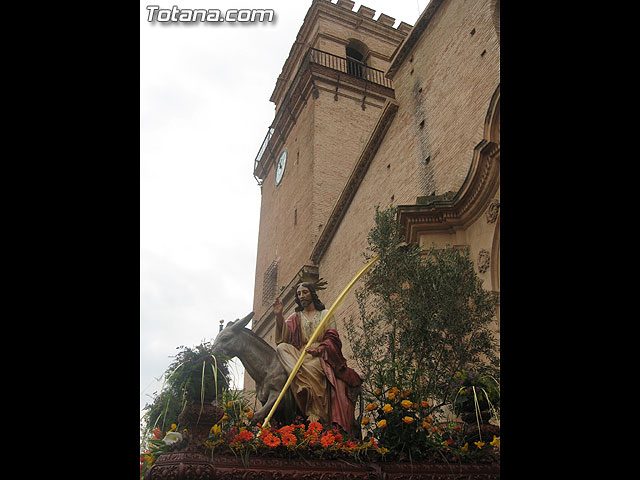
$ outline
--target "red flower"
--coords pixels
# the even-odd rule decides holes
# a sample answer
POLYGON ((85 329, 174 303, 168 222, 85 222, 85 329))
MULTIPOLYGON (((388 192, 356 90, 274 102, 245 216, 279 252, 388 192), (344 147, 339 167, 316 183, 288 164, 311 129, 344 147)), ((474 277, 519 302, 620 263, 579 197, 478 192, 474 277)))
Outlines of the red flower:
POLYGON ((291 434, 294 429, 294 426, 292 425, 282 426, 278 431, 278 433, 283 434, 291 434))
POLYGON ((322 430, 323 429, 322 425, 318 422, 311 422, 307 430, 307 434, 319 434, 322 430))
POLYGON ((297 442, 297 437, 291 433, 283 433, 281 434, 282 442, 283 446, 294 446, 297 442))
POLYGON ((331 434, 333 433, 327 432, 326 433, 322 435, 320 442, 322 446, 326 448, 335 442, 335 436, 331 434))
POLYGON ((277 447, 281 443, 279 438, 269 432, 265 432, 261 437, 262 442, 266 445, 271 448, 277 447))
POLYGON ((235 436, 232 441, 232 443, 241 442, 246 442, 250 440, 254 437, 253 433, 247 430, 243 430, 236 435, 235 436))

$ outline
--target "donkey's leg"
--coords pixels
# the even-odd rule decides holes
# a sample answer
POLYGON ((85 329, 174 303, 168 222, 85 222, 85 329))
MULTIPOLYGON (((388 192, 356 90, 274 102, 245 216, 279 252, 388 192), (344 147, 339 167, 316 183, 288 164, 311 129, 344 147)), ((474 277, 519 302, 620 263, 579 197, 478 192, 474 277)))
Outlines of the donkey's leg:
POLYGON ((280 391, 270 390, 268 398, 266 402, 259 410, 255 412, 254 417, 258 423, 263 421, 263 420, 268 414, 275 403, 279 395, 280 391))

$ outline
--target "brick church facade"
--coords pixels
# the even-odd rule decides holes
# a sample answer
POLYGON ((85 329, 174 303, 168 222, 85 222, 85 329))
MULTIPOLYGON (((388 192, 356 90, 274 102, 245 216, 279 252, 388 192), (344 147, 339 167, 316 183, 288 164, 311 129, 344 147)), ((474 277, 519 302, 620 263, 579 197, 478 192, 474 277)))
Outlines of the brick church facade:
MULTIPOLYGON (((500 222, 500 0, 431 0, 413 27, 381 13, 374 21, 375 11, 363 5, 355 12, 351 0, 313 0, 269 99, 276 104, 276 114, 254 164, 254 176, 261 185, 261 207, 254 296, 252 330, 274 346, 274 317, 270 303, 280 294, 286 316, 294 310, 294 286, 299 282, 322 278, 329 283, 319 295, 328 308, 362 265, 367 235, 373 224, 375 207, 398 206, 398 221, 404 226, 408 240, 424 246, 468 246, 485 289, 500 294, 500 222)), ((348 359, 351 352, 342 327, 345 318, 359 316, 353 291, 334 314, 343 339, 343 352, 348 359)), ((245 374, 245 390, 255 389, 254 379, 245 374)), ((499 310, 495 329, 499 335, 499 310)))

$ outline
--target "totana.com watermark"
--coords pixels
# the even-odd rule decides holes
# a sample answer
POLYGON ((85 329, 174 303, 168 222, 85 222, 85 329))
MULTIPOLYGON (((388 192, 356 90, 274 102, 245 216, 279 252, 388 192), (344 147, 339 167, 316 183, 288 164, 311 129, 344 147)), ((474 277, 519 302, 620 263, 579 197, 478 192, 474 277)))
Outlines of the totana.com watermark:
POLYGON ((230 9, 223 12, 218 9, 181 9, 175 5, 170 9, 163 9, 156 5, 149 5, 145 7, 148 11, 147 21, 150 22, 258 22, 272 22, 275 15, 274 10, 270 9, 230 9))

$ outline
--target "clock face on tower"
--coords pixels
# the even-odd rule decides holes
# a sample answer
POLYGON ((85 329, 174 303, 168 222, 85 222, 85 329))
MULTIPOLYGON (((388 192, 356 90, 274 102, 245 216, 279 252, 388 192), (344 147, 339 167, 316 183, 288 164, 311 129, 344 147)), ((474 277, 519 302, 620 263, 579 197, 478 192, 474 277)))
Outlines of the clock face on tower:
POLYGON ((275 185, 277 186, 281 183, 285 170, 286 163, 287 157, 287 151, 288 150, 284 149, 281 154, 276 164, 275 173, 275 185))

